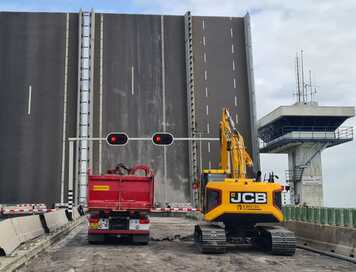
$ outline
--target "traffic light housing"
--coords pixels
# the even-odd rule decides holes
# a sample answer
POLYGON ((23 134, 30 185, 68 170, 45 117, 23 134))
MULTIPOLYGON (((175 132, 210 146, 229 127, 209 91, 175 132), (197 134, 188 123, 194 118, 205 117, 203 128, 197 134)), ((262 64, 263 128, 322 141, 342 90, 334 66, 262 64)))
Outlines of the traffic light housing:
POLYGON ((154 134, 153 133, 152 140, 153 144, 158 145, 163 145, 167 146, 172 144, 174 140, 174 139, 173 135, 169 133, 158 132, 154 134))
POLYGON ((128 138, 127 134, 123 133, 109 133, 106 138, 108 144, 111 145, 126 145, 128 141, 128 138))

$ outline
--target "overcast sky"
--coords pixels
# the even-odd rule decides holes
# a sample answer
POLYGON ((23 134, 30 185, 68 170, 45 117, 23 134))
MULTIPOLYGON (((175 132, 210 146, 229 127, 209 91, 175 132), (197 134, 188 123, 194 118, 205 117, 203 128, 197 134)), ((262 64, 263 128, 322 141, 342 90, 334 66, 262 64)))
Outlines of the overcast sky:
MULTIPOLYGON (((193 15, 228 16, 243 16, 247 12, 251 13, 254 67, 255 71, 255 83, 257 99, 257 113, 259 118, 281 105, 293 104, 296 98, 292 96, 295 91, 294 58, 297 51, 303 49, 305 53, 305 68, 312 69, 318 88, 317 100, 320 105, 351 106, 356 106, 356 1, 347 0, 297 1, 271 0, 267 1, 247 0, 243 1, 235 0, 204 1, 200 0, 139 0, 133 1, 95 0, 0 0, 0 10, 45 11, 77 11, 81 8, 87 10, 92 8, 98 12, 138 13, 159 14, 173 14, 182 15, 189 9, 193 15)), ((356 207, 356 176, 353 171, 356 167, 356 141, 325 150, 322 156, 325 206, 351 207, 356 207)), ((285 178, 284 171, 288 168, 286 155, 262 155, 261 161, 263 170, 275 170, 281 178, 285 178)), ((356 117, 343 124, 347 126, 356 126, 356 117)))

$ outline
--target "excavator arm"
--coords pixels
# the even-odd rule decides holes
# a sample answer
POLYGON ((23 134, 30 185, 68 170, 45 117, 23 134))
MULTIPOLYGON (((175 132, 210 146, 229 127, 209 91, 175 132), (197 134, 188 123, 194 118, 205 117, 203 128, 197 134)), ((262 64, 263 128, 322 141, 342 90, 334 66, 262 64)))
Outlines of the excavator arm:
POLYGON ((252 160, 246 149, 242 135, 238 132, 228 110, 225 107, 222 112, 222 118, 220 122, 220 158, 221 168, 227 173, 231 173, 231 177, 237 179, 246 177, 246 171, 247 167, 251 167, 253 164, 252 160))

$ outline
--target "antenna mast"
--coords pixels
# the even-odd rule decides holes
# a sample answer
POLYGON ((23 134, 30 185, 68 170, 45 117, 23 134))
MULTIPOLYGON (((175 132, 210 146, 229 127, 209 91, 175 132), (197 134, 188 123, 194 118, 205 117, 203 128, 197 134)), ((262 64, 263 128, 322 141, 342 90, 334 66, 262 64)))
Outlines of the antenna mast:
POLYGON ((296 57, 296 77, 297 91, 298 103, 302 102, 301 101, 301 97, 300 82, 299 64, 299 57, 297 52, 296 57))
POLYGON ((304 69, 303 54, 303 50, 301 50, 301 79, 302 89, 303 101, 304 103, 307 102, 305 96, 306 96, 305 91, 304 73, 304 69))

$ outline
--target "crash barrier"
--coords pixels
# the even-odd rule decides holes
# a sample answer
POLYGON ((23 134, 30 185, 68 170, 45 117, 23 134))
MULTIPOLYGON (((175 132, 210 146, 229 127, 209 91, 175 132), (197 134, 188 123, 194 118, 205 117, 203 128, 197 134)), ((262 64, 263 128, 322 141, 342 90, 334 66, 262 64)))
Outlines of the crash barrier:
POLYGON ((322 207, 284 206, 283 211, 286 222, 290 221, 294 221, 305 222, 323 225, 342 226, 352 228, 356 228, 356 209, 346 208, 334 208, 322 207))
POLYGON ((324 225, 312 223, 304 222, 293 221, 289 221, 285 223, 287 228, 295 233, 297 237, 299 245, 305 246, 319 250, 323 252, 329 252, 352 258, 355 258, 356 254, 356 229, 354 228, 344 227, 332 225, 324 225))
POLYGON ((45 225, 45 230, 48 234, 48 232, 52 232, 63 226, 69 222, 65 209, 61 209, 53 212, 47 213, 46 213, 42 215, 44 217, 45 225))
POLYGON ((0 222, 0 256, 9 254, 18 247, 21 243, 20 239, 17 235, 12 219, 7 219, 5 220, 0 222))
MULTIPOLYGON (((49 233, 54 232, 58 229, 64 227, 70 220, 67 218, 65 209, 55 210, 55 211, 42 214, 36 215, 23 216, 14 218, 10 218, 0 221, 0 255, 8 255, 12 253, 21 243, 28 241, 37 237, 45 233, 49 233)), ((81 215, 77 208, 73 208, 73 220, 79 219, 81 215)))

